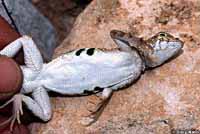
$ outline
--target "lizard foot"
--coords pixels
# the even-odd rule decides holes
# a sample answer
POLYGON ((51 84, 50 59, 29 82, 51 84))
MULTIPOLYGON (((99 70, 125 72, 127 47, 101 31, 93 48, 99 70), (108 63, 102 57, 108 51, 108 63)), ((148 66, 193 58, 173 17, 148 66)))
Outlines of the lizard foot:
POLYGON ((90 112, 89 113, 88 115, 83 117, 80 122, 81 124, 85 126, 89 126, 93 123, 96 122, 99 117, 103 111, 103 110, 109 101, 110 97, 109 98, 105 98, 97 95, 94 96, 96 97, 95 100, 93 100, 89 101, 90 107, 86 109, 90 112))
POLYGON ((1 107, 0 105, 0 109, 5 107, 6 106, 10 103, 13 102, 13 115, 7 120, 0 124, 0 126, 2 126, 10 122, 11 122, 10 127, 11 132, 13 128, 13 126, 14 124, 17 119, 18 124, 22 123, 20 121, 20 115, 23 115, 22 105, 22 101, 23 95, 21 94, 17 94, 15 95, 3 105, 1 107))

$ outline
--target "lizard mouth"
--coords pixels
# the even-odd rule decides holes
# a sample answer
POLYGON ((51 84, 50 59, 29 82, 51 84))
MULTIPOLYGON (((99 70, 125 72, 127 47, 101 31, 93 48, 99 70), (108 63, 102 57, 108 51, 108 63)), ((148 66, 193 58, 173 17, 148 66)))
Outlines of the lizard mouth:
POLYGON ((128 45, 130 45, 128 41, 130 39, 131 35, 121 31, 117 30, 112 30, 110 33, 111 38, 115 41, 118 42, 124 43, 128 45))
POLYGON ((123 37, 125 34, 124 32, 117 30, 111 30, 110 33, 111 38, 123 37))

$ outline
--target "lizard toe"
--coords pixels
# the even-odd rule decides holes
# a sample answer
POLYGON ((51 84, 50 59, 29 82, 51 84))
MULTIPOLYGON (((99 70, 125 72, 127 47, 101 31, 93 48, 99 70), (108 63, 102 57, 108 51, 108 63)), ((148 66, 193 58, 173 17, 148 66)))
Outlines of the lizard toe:
POLYGON ((82 117, 81 121, 80 119, 80 124, 84 126, 89 126, 96 121, 94 118, 87 116, 89 117, 82 117))

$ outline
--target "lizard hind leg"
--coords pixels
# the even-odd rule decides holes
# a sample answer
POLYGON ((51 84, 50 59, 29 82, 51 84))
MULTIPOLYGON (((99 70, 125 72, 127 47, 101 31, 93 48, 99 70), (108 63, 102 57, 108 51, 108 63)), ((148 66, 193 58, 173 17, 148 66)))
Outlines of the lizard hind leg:
POLYGON ((97 121, 104 109, 108 103, 112 95, 112 89, 108 88, 105 88, 101 94, 99 95, 101 96, 95 95, 96 99, 89 102, 89 104, 93 105, 89 108, 91 109, 86 109, 90 112, 89 113, 88 115, 83 117, 80 122, 81 124, 85 126, 89 126, 93 123, 97 121))
POLYGON ((23 95, 19 94, 17 94, 15 95, 9 100, 4 104, 1 106, 0 105, 0 109, 4 108, 5 107, 12 102, 13 102, 13 115, 8 119, 2 123, 1 122, 0 126, 3 126, 9 123, 10 123, 10 131, 14 130, 13 129, 14 124, 17 119, 18 124, 19 124, 21 123, 20 119, 20 115, 23 115, 22 104, 22 99, 23 95))
POLYGON ((1 108, 5 107, 7 105, 12 102, 13 102, 13 115, 7 120, 1 124, 0 125, 1 126, 5 125, 6 124, 11 122, 10 129, 12 132, 13 126, 16 120, 20 125, 20 115, 23 115, 22 104, 23 101, 24 103, 27 107, 33 114, 41 119, 41 120, 46 121, 50 120, 52 115, 51 107, 49 98, 48 94, 44 88, 43 87, 39 87, 33 91, 32 96, 33 98, 30 97, 22 94, 17 94, 13 96, 13 98, 0 107, 1 108))

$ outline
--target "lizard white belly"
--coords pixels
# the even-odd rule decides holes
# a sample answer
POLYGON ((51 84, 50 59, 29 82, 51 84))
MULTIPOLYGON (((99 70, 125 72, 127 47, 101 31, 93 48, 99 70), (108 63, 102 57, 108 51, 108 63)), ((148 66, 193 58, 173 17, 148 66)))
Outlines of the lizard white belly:
POLYGON ((102 88, 109 87, 115 89, 120 88, 138 78, 143 68, 143 64, 141 59, 136 52, 130 53, 118 51, 114 51, 104 52, 97 49, 94 54, 90 56, 83 52, 81 55, 77 56, 72 52, 68 54, 62 56, 56 59, 50 63, 45 65, 41 73, 36 80, 40 81, 44 87, 50 90, 63 94, 82 94, 86 91, 91 91, 98 87, 102 88))

